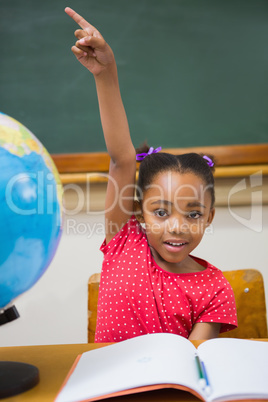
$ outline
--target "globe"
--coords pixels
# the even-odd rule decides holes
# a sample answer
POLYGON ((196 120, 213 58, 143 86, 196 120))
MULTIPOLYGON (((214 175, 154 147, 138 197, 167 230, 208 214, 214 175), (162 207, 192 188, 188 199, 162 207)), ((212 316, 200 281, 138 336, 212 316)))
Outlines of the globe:
POLYGON ((11 301, 32 287, 47 269, 54 256, 60 240, 62 229, 62 188, 59 175, 55 165, 48 152, 36 137, 22 124, 5 114, 0 113, 0 164, 1 168, 0 179, 0 284, 0 309, 8 306, 11 301))

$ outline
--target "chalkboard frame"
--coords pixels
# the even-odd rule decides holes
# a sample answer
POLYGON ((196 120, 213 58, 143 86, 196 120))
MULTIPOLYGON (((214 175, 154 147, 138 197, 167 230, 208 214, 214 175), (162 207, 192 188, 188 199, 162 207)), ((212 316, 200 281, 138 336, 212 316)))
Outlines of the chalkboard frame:
MULTIPOLYGON (((260 143, 267 142, 268 133, 266 77, 267 65, 266 46, 268 4, 266 0, 257 0, 250 2, 235 0, 231 2, 208 0, 137 0, 127 2, 123 0, 76 0, 75 4, 69 4, 98 27, 112 47, 116 56, 121 90, 128 117, 134 145, 139 146, 146 138, 151 146, 174 147, 184 147, 260 143), (209 108, 204 106, 209 99, 209 108)), ((63 0, 43 2, 15 0, 1 4, 0 23, 1 43, 0 110, 21 122, 37 136, 51 154, 104 151, 105 147, 100 122, 94 80, 86 70, 77 62, 70 49, 75 40, 73 35, 76 25, 63 11, 66 4, 63 0)))
MULTIPOLYGON (((263 174, 268 175, 268 143, 263 144, 249 144, 241 145, 219 146, 203 147, 185 148, 163 149, 164 152, 169 152, 175 154, 194 152, 213 155, 216 162, 216 168, 215 177, 229 177, 245 175, 253 173, 260 168, 263 174)), ((66 182, 75 181, 75 176, 72 177, 73 174, 99 173, 108 172, 110 159, 107 152, 101 152, 99 153, 87 153, 65 154, 54 154, 52 157, 64 181, 66 182), (64 180, 64 175, 69 177, 64 180)), ((86 180, 86 176, 82 176, 81 182, 86 180)))

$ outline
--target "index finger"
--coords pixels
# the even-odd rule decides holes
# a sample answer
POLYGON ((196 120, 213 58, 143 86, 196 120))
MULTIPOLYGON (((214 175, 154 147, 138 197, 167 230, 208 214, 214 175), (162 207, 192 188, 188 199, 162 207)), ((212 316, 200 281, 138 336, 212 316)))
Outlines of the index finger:
POLYGON ((65 10, 66 13, 79 25, 82 29, 91 28, 96 29, 90 24, 81 16, 72 9, 70 7, 66 7, 65 10))

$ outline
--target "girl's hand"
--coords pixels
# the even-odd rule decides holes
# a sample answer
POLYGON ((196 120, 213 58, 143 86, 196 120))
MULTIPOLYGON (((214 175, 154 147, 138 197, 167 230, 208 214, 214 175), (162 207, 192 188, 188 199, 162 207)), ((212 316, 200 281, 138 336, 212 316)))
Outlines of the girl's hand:
POLYGON ((68 7, 64 10, 82 29, 75 31, 75 35, 78 40, 73 48, 72 46, 72 51, 80 63, 88 69, 92 74, 96 76, 112 65, 115 64, 113 52, 100 33, 95 27, 90 24, 82 17, 73 10, 68 7))

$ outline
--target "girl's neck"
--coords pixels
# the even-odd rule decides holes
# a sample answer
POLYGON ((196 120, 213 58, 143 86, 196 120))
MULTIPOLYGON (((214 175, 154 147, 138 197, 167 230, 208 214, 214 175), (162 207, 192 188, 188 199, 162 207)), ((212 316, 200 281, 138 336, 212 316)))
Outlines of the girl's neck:
POLYGON ((154 260, 159 267, 168 272, 173 273, 191 273, 203 271, 205 270, 205 267, 201 265, 188 255, 188 257, 181 261, 176 263, 171 263, 165 260, 150 246, 151 253, 154 260))

